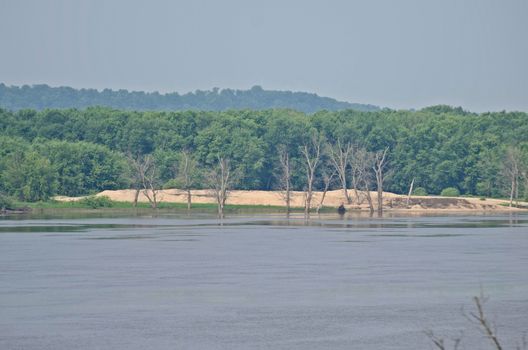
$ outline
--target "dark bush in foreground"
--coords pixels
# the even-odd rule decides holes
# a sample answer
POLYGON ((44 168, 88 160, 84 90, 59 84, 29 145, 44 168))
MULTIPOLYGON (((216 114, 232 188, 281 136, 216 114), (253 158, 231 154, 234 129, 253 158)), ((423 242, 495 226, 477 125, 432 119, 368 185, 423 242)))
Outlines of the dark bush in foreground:
POLYGON ((108 208, 114 206, 115 203, 109 197, 105 196, 89 196, 79 200, 79 203, 83 205, 94 209, 101 208, 108 208))

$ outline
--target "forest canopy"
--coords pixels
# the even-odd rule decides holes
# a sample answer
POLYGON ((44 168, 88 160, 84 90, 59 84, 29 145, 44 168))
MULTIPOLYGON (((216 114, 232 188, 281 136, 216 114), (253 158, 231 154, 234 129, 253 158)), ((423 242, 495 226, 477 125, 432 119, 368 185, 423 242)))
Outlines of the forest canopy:
MULTIPOLYGON (((333 112, 321 111, 310 115, 291 110, 233 110, 221 112, 210 111, 152 112, 129 111, 95 107, 84 109, 11 110, 0 109, 0 192, 29 201, 44 200, 55 194, 74 196, 90 194, 107 189, 129 188, 133 181, 129 161, 130 156, 149 155, 156 160, 159 186, 168 186, 175 183, 175 170, 183 150, 190 153, 200 169, 212 168, 219 157, 229 158, 236 176, 236 189, 278 189, 279 151, 285 147, 290 151, 292 170, 292 188, 303 191, 304 181, 301 147, 315 133, 331 146, 337 142, 349 143, 373 152, 388 148, 386 190, 406 194, 412 179, 415 185, 429 194, 440 194, 445 188, 454 188, 464 195, 493 196, 508 196, 509 185, 503 171, 505 155, 510 148, 518 149, 524 164, 528 164, 528 114, 521 112, 473 113, 445 106, 435 106, 416 111, 383 110, 368 112, 349 110, 333 112)), ((521 196, 528 196, 527 187, 524 183, 519 186, 521 196)), ((323 187, 322 176, 317 176, 316 188, 323 187)), ((208 184, 197 182, 193 185, 203 189, 208 184)))
POLYGON ((105 89, 101 91, 93 89, 74 89, 70 87, 51 87, 45 84, 28 86, 10 86, 0 83, 0 107, 12 110, 18 110, 28 108, 39 110, 50 108, 73 108, 82 109, 92 106, 102 106, 120 109, 145 111, 146 110, 174 111, 183 110, 199 110, 222 111, 232 109, 247 109, 258 110, 282 108, 298 110, 307 113, 311 113, 322 110, 334 111, 348 109, 367 111, 379 110, 377 106, 344 102, 310 93, 300 92, 266 90, 259 86, 255 86, 248 90, 221 89, 217 88, 210 90, 198 90, 184 94, 172 93, 161 94, 157 92, 151 92, 105 89))

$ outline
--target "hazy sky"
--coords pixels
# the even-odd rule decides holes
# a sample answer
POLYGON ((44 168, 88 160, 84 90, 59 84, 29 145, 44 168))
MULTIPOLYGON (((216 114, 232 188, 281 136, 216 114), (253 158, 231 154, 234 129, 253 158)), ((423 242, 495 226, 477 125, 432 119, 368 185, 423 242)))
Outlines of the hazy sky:
POLYGON ((203 1, 63 0, 0 0, 0 81, 10 85, 45 83, 54 86, 60 86, 184 92, 215 87, 244 88, 260 85, 267 89, 307 91, 352 102, 368 103, 395 108, 416 108, 439 103, 459 105, 474 111, 495 110, 528 110, 528 0, 366 0, 362 1, 214 0, 203 1))

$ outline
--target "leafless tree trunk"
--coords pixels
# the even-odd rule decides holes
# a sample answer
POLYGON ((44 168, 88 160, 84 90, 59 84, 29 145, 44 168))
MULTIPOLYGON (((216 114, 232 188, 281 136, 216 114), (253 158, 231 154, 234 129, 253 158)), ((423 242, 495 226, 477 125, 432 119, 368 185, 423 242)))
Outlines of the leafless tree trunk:
POLYGON ((142 191, 145 196, 149 201, 153 209, 156 209, 158 205, 158 200, 157 195, 160 189, 158 178, 158 170, 152 155, 138 156, 134 157, 129 154, 128 159, 133 171, 133 180, 135 184, 136 190, 134 198, 134 206, 137 206, 139 194, 142 191))
POLYGON ((372 154, 368 152, 363 148, 357 148, 351 161, 352 179, 354 189, 357 202, 358 205, 362 204, 364 199, 367 200, 371 213, 375 210, 370 192, 370 185, 372 181, 371 174, 371 169, 373 162, 372 154), (358 189, 363 192, 359 194, 358 189))
POLYGON ((137 207, 137 205, 142 186, 142 183, 139 170, 141 161, 140 162, 141 157, 138 155, 137 157, 133 157, 129 151, 127 155, 127 159, 131 172, 131 178, 132 186, 135 191, 133 203, 133 207, 137 207))
POLYGON ((140 188, 136 188, 135 191, 133 205, 133 207, 137 207, 138 199, 139 199, 139 195, 141 191, 141 189, 140 188))
POLYGON ((510 184, 510 193, 509 206, 512 207, 514 198, 518 201, 518 188, 519 182, 521 175, 521 153, 519 147, 509 147, 506 151, 505 157, 503 163, 503 173, 509 182, 510 184))
POLYGON ((285 202, 287 210, 287 214, 289 214, 291 210, 291 167, 290 158, 288 150, 286 146, 280 146, 279 149, 280 174, 279 178, 279 182, 282 196, 285 202))
POLYGON ((359 206, 362 202, 362 198, 361 200, 360 197, 358 190, 358 186, 360 185, 360 181, 361 181, 355 172, 353 172, 352 175, 352 184, 354 192, 355 200, 356 198, 356 202, 359 206))
POLYGON ((301 148, 301 152, 305 159, 306 182, 306 186, 305 193, 306 191, 305 208, 305 216, 309 216, 311 207, 311 203, 313 196, 313 187, 315 179, 316 173, 321 157, 321 149, 322 141, 320 135, 314 134, 307 143, 304 144, 301 148))
POLYGON ((185 192, 187 199, 187 207, 189 211, 192 206, 192 193, 191 191, 196 182, 197 172, 197 163, 192 156, 189 150, 183 150, 181 153, 180 162, 178 165, 177 171, 176 178, 181 185, 181 189, 185 192))
POLYGON ((383 172, 386 165, 386 157, 389 149, 387 146, 383 151, 379 151, 374 154, 374 164, 373 169, 375 173, 377 186, 378 213, 382 215, 383 209, 383 186, 384 176, 383 172))
POLYGON ((316 211, 318 214, 320 210, 323 206, 326 195, 326 194, 332 183, 334 179, 337 172, 335 168, 332 173, 329 173, 325 171, 323 173, 324 190, 323 191, 320 202, 317 207, 316 211))
POLYGON ((216 166, 212 170, 209 176, 209 181, 212 188, 212 193, 216 200, 218 207, 218 216, 222 219, 224 216, 225 204, 229 194, 233 181, 232 172, 229 159, 223 157, 219 157, 216 166))
POLYGON ((414 183, 414 179, 413 177, 409 190, 407 200, 406 206, 408 207, 410 203, 410 199, 412 194, 414 183))
POLYGON ((366 194, 366 198, 369 205, 369 209, 372 214, 374 211, 374 207, 370 191, 369 185, 370 179, 367 177, 363 179, 364 189, 364 190, 366 194))
POLYGON ((522 176, 524 179, 524 184, 525 198, 528 198, 528 164, 525 164, 524 170, 522 176))
POLYGON ((356 147, 353 150, 353 155, 351 156, 350 165, 351 165, 350 169, 351 171, 352 185, 356 202, 359 205, 361 205, 364 199, 360 194, 358 190, 362 187, 364 187, 364 180, 370 168, 370 161, 368 152, 364 148, 356 147))
POLYGON ((339 177, 347 204, 351 204, 351 200, 348 194, 347 185, 347 171, 353 151, 353 147, 351 143, 342 144, 339 138, 335 145, 328 145, 328 153, 330 157, 332 164, 336 170, 339 177))
POLYGON ((158 200, 157 196, 161 186, 159 186, 158 179, 158 170, 153 157, 150 154, 144 157, 143 167, 140 167, 140 175, 142 180, 143 188, 143 193, 147 198, 153 209, 156 209, 158 205, 158 200))
POLYGON ((515 195, 516 207, 519 207, 519 180, 520 182, 519 178, 518 180, 515 187, 516 191, 515 190, 515 195))

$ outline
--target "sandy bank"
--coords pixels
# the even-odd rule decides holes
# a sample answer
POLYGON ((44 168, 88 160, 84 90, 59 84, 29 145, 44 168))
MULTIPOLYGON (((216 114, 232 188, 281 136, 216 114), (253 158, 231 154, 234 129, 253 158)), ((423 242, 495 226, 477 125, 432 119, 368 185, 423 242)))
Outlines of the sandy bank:
MULTIPOLYGON (((518 211, 522 209, 504 207, 505 200, 487 198, 483 200, 479 198, 457 197, 413 196, 407 204, 407 196, 384 192, 384 205, 386 210, 427 211, 435 210, 446 211, 503 211, 507 210, 518 211)), ((242 205, 284 206, 283 192, 277 191, 253 191, 235 190, 230 192, 226 204, 242 205)), ((158 192, 158 197, 160 202, 186 203, 187 199, 185 192, 175 189, 169 189, 158 192)), ((96 196, 106 196, 115 201, 133 202, 135 190, 109 190, 101 192, 96 196)), ((337 207, 346 201, 342 190, 327 191, 323 204, 327 207, 337 207)), ((368 210, 368 204, 365 193, 359 193, 359 201, 351 189, 348 194, 352 197, 353 203, 345 206, 350 210, 368 210)), ((192 203, 216 203, 209 190, 192 190, 192 203)), ((291 207, 303 207, 305 192, 295 191, 292 195, 291 207)), ((321 203, 322 192, 315 192, 312 204, 313 209, 321 203)), ((83 197, 69 197, 59 196, 54 199, 62 201, 74 201, 83 197)), ((143 202, 148 202, 147 197, 141 192, 138 201, 143 202)), ((370 192, 374 204, 377 200, 377 192, 370 192)), ((522 205, 528 205, 523 201, 522 205)))

